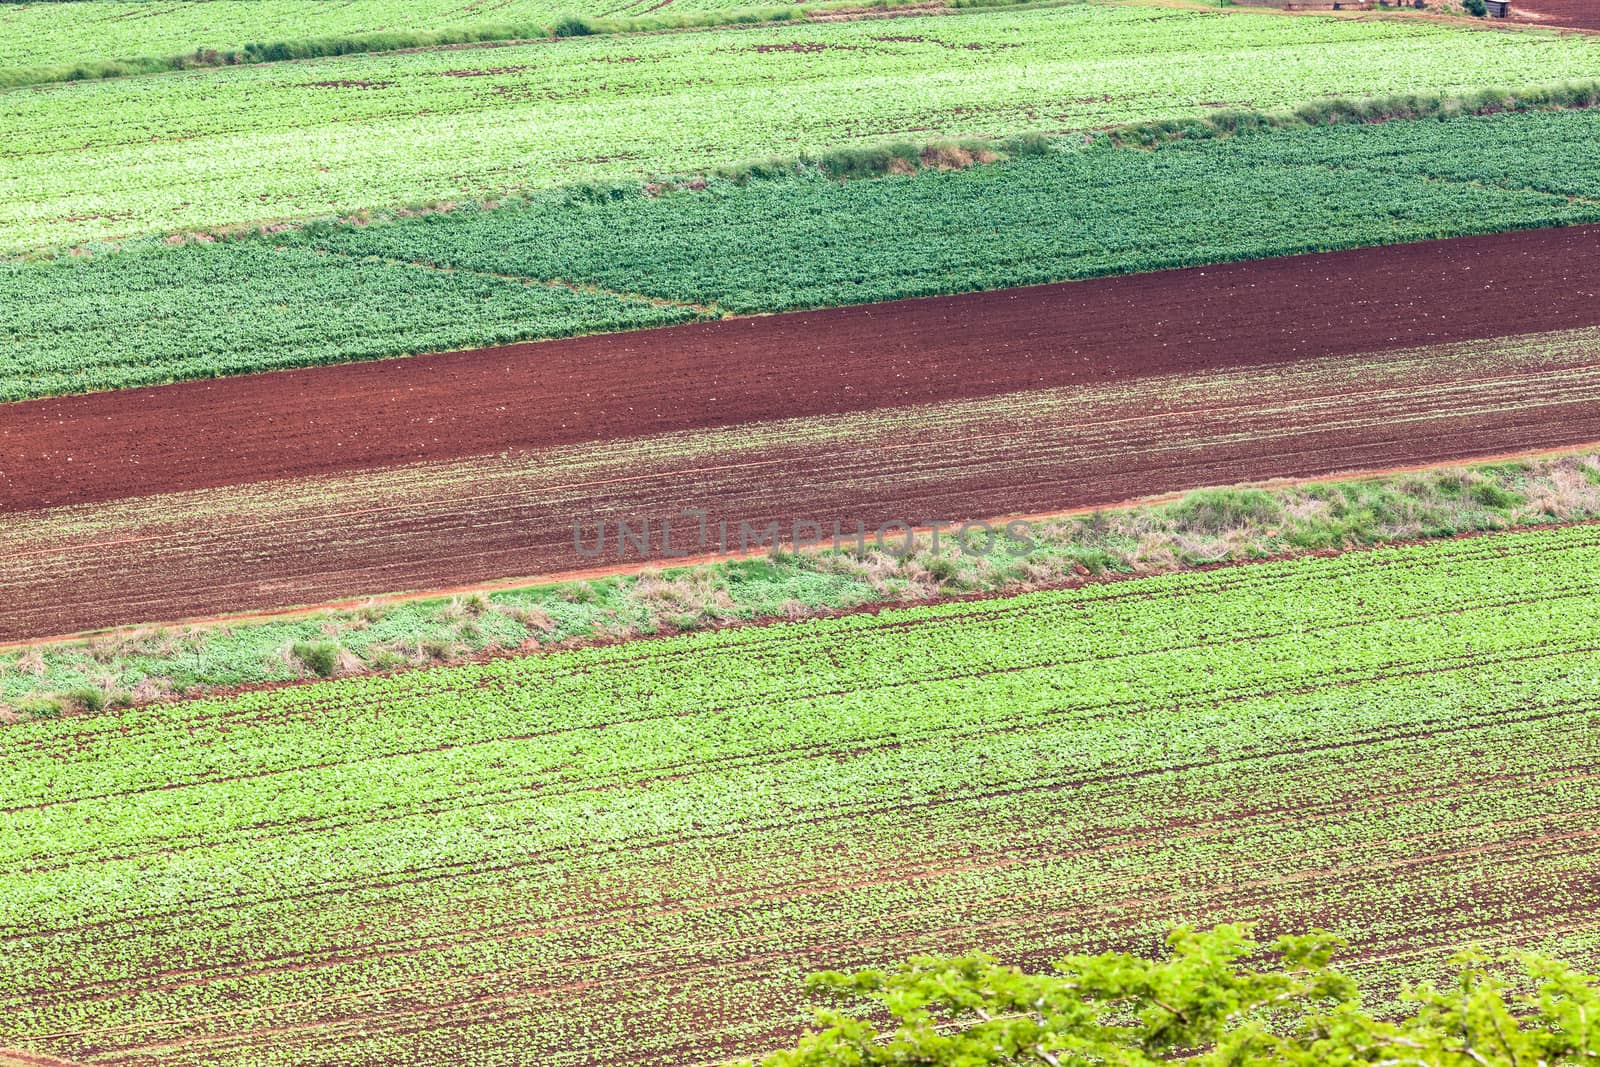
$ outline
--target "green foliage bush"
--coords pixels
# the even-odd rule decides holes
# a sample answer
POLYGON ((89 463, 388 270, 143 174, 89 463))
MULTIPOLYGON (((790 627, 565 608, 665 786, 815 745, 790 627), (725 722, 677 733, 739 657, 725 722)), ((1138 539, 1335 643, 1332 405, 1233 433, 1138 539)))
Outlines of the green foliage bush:
POLYGON ((1171 956, 1161 961, 1118 952, 1064 957, 1049 974, 1029 974, 980 954, 956 958, 914 957, 896 970, 811 975, 808 988, 831 998, 872 1004, 870 1018, 827 1009, 817 1014, 818 1029, 792 1049, 767 1055, 762 1067, 964 1067, 1085 1064, 1161 1067, 1177 1062, 1204 1067, 1312 1067, 1363 1064, 1427 1067, 1542 1067, 1593 1062, 1600 1049, 1600 978, 1536 955, 1518 955, 1523 980, 1515 988, 1494 972, 1480 953, 1459 954, 1453 981, 1442 987, 1421 983, 1401 995, 1411 1014, 1384 1020, 1363 1011, 1356 982, 1331 965, 1342 940, 1323 932, 1254 942, 1242 926, 1222 925, 1203 933, 1181 926, 1167 938, 1171 956), (894 1030, 882 1033, 876 1019, 894 1018, 894 1030))
POLYGON ((335 642, 322 641, 320 642, 299 642, 293 645, 292 653, 306 668, 319 677, 332 677, 337 670, 340 652, 339 646, 335 642))
POLYGON ((1525 500, 1521 495, 1489 482, 1474 484, 1469 492, 1472 499, 1479 503, 1492 508, 1507 508, 1523 504, 1525 500))
POLYGON ((108 699, 105 693, 98 688, 86 686, 72 690, 67 696, 69 701, 81 712, 92 715, 100 713, 107 707, 108 699))
POLYGON ((1214 534, 1229 530, 1268 526, 1279 521, 1283 514, 1281 506, 1271 493, 1264 490, 1222 488, 1194 491, 1170 508, 1170 517, 1183 528, 1204 534, 1214 534))

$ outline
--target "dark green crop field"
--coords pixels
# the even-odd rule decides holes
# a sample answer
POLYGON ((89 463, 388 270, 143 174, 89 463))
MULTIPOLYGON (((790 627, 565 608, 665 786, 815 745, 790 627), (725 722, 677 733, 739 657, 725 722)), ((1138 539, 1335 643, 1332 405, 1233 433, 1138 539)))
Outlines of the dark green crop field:
POLYGON ((661 324, 717 315, 846 304, 1429 238, 1600 220, 1600 111, 1577 110, 1268 131, 1145 149, 1065 146, 973 169, 849 181, 814 175, 732 181, 651 197, 636 188, 544 194, 514 205, 179 246, 150 241, 90 256, 0 263, 0 401, 661 324))

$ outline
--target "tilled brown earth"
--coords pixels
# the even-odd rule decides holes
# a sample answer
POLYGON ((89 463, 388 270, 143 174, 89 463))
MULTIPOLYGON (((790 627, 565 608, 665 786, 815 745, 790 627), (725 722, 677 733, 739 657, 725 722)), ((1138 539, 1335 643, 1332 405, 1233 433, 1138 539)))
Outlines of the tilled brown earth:
POLYGON ((1529 18, 1543 25, 1592 30, 1600 30, 1600 0, 1512 0, 1512 16, 1518 18, 1529 18))
POLYGON ((561 447, 519 449, 447 463, 413 463, 345 474, 281 480, 21 513, 0 530, 0 640, 18 640, 116 624, 262 610, 341 598, 670 560, 667 552, 712 553, 765 543, 772 523, 786 541, 865 531, 874 542, 880 528, 1042 512, 1121 501, 1152 492, 1535 449, 1555 441, 1600 441, 1600 332, 1600 327, 1195 374, 1176 374, 813 418, 748 422, 739 426, 561 447))

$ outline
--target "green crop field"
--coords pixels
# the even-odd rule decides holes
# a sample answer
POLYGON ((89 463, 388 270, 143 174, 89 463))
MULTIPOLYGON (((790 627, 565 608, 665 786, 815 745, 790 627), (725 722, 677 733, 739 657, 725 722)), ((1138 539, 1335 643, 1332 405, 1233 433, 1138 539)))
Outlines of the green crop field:
MULTIPOLYGON (((1499 1052, 1449 1012, 1422 1021, 1442 1051, 1397 1037, 1413 983, 1444 978, 1464 949, 1548 953, 1590 972, 1545 989, 1538 1063, 1566 1067, 1565 1040, 1600 1057, 1600 1035, 1573 1006, 1600 1004, 1600 67, 1600 0, 1518 0, 1494 19, 1479 0, 1389 0, 1366 11, 1292 12, 1215 0, 0 0, 0 1067, 735 1067, 795 1044, 813 1017, 804 976, 979 951, 1034 972, 1075 951, 1157 954, 1174 924, 1245 923, 1263 937, 1332 929, 1377 1018, 1349 1063, 1529 1067, 1494 1018, 1499 1052)), ((1144 1052, 1282 1067, 1212 958, 1162 973, 1106 962, 1155 1028, 1144 1052), (1184 1004, 1241 1025, 1220 1048, 1184 1004)), ((967 1057, 913 1056, 926 1067, 1074 1067, 1087 1045, 1040 1035, 1106 991, 1076 973, 1057 1002, 1034 991, 982 1016, 967 1057)), ((769 1061, 832 1067, 904 1061, 880 1046, 769 1061)), ((1337 1015, 1307 1064, 1360 1027, 1337 1015)), ((942 1048, 967 1017, 917 1040, 942 1048)), ((1282 996, 1256 1014, 1284 1031, 1282 996)))
POLYGON ((839 183, 819 176, 713 183, 707 190, 651 198, 636 190, 613 200, 546 194, 525 205, 179 247, 149 241, 95 256, 0 263, 0 333, 13 355, 0 366, 0 401, 658 324, 710 316, 843 304, 1515 228, 1600 220, 1600 111, 1572 111, 1264 132, 1222 141, 1176 142, 1150 152, 1105 146, 1060 151, 962 171, 839 183))
MULTIPOLYGON (((612 16, 639 14, 657 5, 651 0, 503 0, 490 4, 464 4, 456 0, 270 0, 186 0, 151 4, 140 0, 47 0, 38 3, 0 4, 0 85, 6 70, 76 64, 91 60, 173 56, 201 49, 235 49, 249 44, 373 34, 436 31, 458 28, 507 27, 547 22, 569 14, 612 16)), ((674 0, 673 10, 711 10, 757 6, 748 0, 674 0)))
POLYGON ((1332 927, 1352 937, 1357 965, 1391 993, 1399 975, 1426 975, 1464 942, 1554 949, 1583 964, 1599 961, 1596 810, 1600 810, 1600 527, 1580 526, 664 640, 9 727, 0 781, 8 832, 0 841, 0 1023, 9 1045, 78 1061, 175 1064, 700 1064, 765 1045, 799 1021, 798 973, 981 945, 1021 961, 1099 945, 1148 949, 1170 918, 1255 918, 1274 928, 1332 927))
POLYGON ((0 145, 0 253, 135 234, 313 216, 411 202, 500 196, 509 190, 698 170, 774 154, 787 155, 895 138, 1074 130, 1224 106, 1275 107, 1326 97, 1538 84, 1594 75, 1599 45, 1588 37, 1482 32, 1435 21, 1324 18, 1086 5, 1052 9, 643 36, 602 36, 518 46, 375 54, 20 88, 0 93, 7 135, 0 145))

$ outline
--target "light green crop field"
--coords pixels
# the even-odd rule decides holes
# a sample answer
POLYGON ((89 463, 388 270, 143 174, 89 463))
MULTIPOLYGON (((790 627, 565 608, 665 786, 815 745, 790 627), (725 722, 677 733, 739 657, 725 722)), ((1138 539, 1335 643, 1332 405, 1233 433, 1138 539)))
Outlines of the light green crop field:
MULTIPOLYGON (((636 14, 657 6, 655 0, 496 0, 488 4, 457 0, 190 0, 151 3, 146 0, 75 0, 68 2, 0 4, 0 70, 71 64, 92 60, 154 57, 310 38, 524 24, 551 20, 563 15, 618 16, 636 14)), ((701 11, 756 6, 755 0, 673 0, 672 9, 701 11)), ((793 0, 761 0, 762 5, 772 6, 793 0)))
POLYGON ((1325 97, 1543 84, 1594 75, 1600 43, 1587 37, 1482 31, 1414 20, 1364 20, 1086 5, 1053 9, 624 37, 592 37, 518 46, 375 54, 22 88, 0 93, 0 253, 128 235, 332 214, 405 202, 495 197, 509 190, 693 171, 746 160, 903 138, 1075 130, 1227 106, 1275 107, 1325 97))
POLYGON ((653 1065, 703 1063, 778 1043, 801 1023, 800 973, 979 946, 1023 964, 1094 946, 1151 950, 1169 920, 1258 919, 1270 930, 1328 926, 1352 938, 1356 965, 1385 996, 1468 942, 1541 948, 1590 967, 1600 960, 1600 644, 1600 527, 1584 526, 1129 581, 1075 590, 715 633, 23 725, 0 730, 0 1044, 80 1061, 168 1065, 427 1064, 653 1065))

